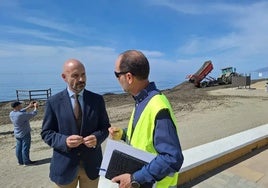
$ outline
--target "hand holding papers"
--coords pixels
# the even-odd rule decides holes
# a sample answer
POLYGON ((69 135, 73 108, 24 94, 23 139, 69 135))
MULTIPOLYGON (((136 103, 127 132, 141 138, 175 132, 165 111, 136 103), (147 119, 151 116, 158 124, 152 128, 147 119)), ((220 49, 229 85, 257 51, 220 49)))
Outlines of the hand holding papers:
POLYGON ((120 141, 116 141, 109 139, 107 141, 106 148, 104 154, 103 160, 101 165, 101 169, 99 173, 100 176, 103 176, 109 179, 110 179, 120 174, 127 173, 132 173, 138 170, 155 158, 155 155, 135 148, 120 141))

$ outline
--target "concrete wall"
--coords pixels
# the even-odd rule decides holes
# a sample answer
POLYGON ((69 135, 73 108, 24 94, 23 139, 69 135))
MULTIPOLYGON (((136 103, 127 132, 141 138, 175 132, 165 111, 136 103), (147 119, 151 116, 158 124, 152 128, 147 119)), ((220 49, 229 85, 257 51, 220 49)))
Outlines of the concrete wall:
POLYGON ((263 147, 268 145, 268 124, 266 124, 237 134, 224 138, 209 143, 185 150, 183 152, 185 160, 179 174, 179 180, 178 185, 186 183, 214 169, 245 155, 255 149, 263 147))
POLYGON ((249 76, 239 76, 237 77, 232 77, 232 86, 237 87, 243 86, 242 87, 250 86, 251 82, 251 77, 249 76))

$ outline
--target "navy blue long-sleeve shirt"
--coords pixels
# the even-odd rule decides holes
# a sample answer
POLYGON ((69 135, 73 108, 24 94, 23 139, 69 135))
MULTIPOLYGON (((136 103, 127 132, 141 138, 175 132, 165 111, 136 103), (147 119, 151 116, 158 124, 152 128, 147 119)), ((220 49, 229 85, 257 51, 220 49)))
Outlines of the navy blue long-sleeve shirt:
MULTIPOLYGON (((169 111, 165 109, 159 112, 156 117, 155 123, 154 140, 153 140, 155 148, 158 153, 154 160, 140 170, 133 174, 135 180, 142 184, 146 182, 150 182, 153 183, 162 179, 170 174, 174 173, 179 171, 182 165, 183 161, 183 156, 177 132, 176 128, 171 118, 169 111)), ((150 99, 155 95, 161 93, 156 87, 155 83, 151 82, 149 85, 136 96, 134 98, 136 102, 135 107, 135 112, 133 122, 133 127, 135 128, 137 121, 150 99)))

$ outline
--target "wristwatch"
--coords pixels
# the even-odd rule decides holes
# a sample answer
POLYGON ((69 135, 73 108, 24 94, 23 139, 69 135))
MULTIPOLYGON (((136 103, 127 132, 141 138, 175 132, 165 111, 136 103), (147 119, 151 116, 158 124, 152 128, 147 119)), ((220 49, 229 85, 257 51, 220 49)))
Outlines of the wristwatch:
POLYGON ((140 184, 136 181, 134 179, 132 174, 131 177, 131 188, 140 188, 140 184))

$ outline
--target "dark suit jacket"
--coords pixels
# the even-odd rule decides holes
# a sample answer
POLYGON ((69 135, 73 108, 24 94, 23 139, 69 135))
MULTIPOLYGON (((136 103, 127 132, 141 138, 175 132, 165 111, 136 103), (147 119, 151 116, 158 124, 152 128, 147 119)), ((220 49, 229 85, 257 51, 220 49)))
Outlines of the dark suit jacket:
POLYGON ((83 111, 83 119, 80 134, 77 128, 72 106, 67 89, 51 97, 46 103, 45 115, 43 120, 41 136, 46 143, 53 148, 53 154, 50 166, 50 177, 52 181, 58 184, 69 184, 77 175, 79 164, 83 164, 87 174, 90 179, 95 179, 97 178, 102 159, 101 143, 108 137, 108 129, 110 126, 109 119, 105 107, 104 100, 102 96, 86 90, 84 90, 83 97, 84 102, 83 111), (96 148, 89 148, 82 144, 77 148, 71 149, 67 147, 66 142, 67 137, 75 134, 85 137, 92 134, 96 136, 97 140, 97 144, 96 148))

